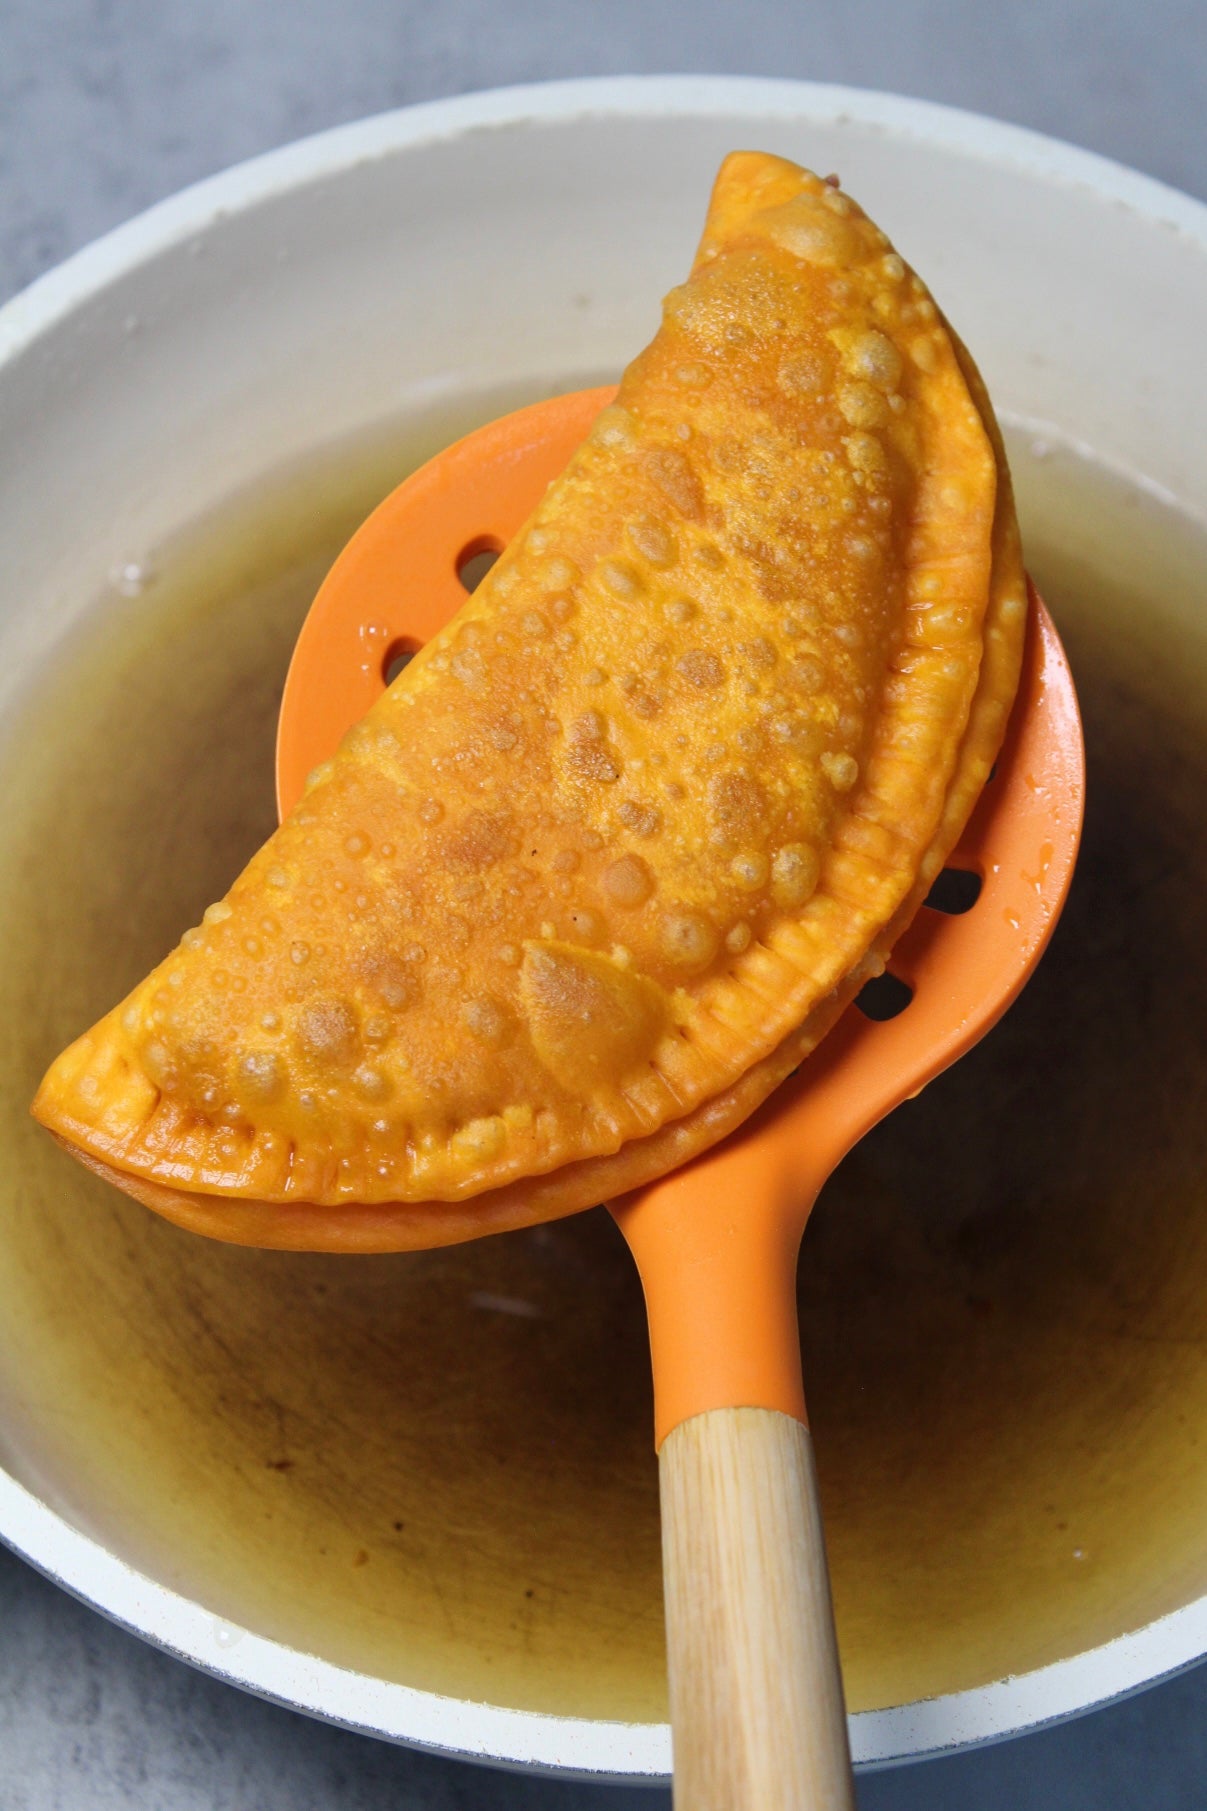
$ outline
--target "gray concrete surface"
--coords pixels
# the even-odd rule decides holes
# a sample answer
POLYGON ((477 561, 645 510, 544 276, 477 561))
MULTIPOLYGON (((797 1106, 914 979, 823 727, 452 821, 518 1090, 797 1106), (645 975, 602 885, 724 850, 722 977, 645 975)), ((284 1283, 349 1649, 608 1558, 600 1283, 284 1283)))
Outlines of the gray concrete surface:
POLYGON ((8 293, 103 230, 193 179, 317 129, 411 101, 514 82, 573 75, 676 70, 760 74, 837 81, 924 96, 1026 124, 1104 152, 1201 195, 1207 185, 1207 149, 1202 124, 1207 46, 1207 9, 1200 0, 1152 0, 1144 7, 1090 0, 639 0, 300 0, 0 0, 0 294, 8 293))
MULTIPOLYGON (((890 89, 973 108, 1068 138, 1207 197, 1207 135, 1203 130, 1207 16, 1204 0, 1151 0, 1145 8, 1084 0, 729 0, 443 0, 19 0, 0 0, 0 297, 10 294, 94 236, 185 183, 307 132, 406 102, 510 82, 579 74, 677 70, 786 75, 890 89)), ((640 1811, 669 1803, 663 1792, 626 1792, 493 1774, 379 1745, 266 1706, 194 1673, 108 1625, 0 1549, 0 1811, 478 1811, 640 1811)), ((1207 1668, 1107 1711, 995 1749, 866 1779, 860 1787, 861 1811, 1200 1811, 1207 1803, 1207 1668)))

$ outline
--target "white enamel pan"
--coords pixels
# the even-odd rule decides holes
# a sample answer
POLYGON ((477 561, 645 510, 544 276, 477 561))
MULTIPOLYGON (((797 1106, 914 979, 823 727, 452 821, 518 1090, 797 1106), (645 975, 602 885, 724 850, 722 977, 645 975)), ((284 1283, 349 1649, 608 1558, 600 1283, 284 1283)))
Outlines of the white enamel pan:
MULTIPOLYGON (((1016 444, 1081 450, 1159 504, 1199 510, 1206 465, 1207 209, 1145 178, 1034 134, 918 102, 836 88, 743 79, 652 78, 555 84, 441 101, 339 129, 246 164, 159 205, 53 271, 0 311, 0 765, 6 797, 24 783, 27 710, 114 608, 155 628, 157 551, 223 501, 333 447, 433 435, 528 397, 608 379, 651 335, 661 294, 686 272, 714 168, 731 147, 765 147, 840 176, 922 273, 976 356, 1016 444)), ((385 1739, 504 1765, 623 1781, 668 1775, 653 1458, 638 1295, 607 1225, 595 1219, 423 1259, 302 1259, 205 1247, 85 1178, 22 1117, 40 1065, 117 985, 87 972, 89 938, 140 973, 177 907, 158 899, 179 861, 106 883, 62 841, 45 972, 5 1031, 0 1186, 0 1538, 64 1587, 132 1631, 241 1688, 385 1739), (579 1303, 573 1328, 551 1321, 540 1291, 549 1265, 559 1269, 550 1298, 579 1303)), ((994 1290, 992 1242, 866 1230, 897 1161, 916 1195, 925 1155, 895 1132, 823 1199, 801 1270, 816 1429, 857 1764, 875 1766, 1000 1738, 1099 1705, 1191 1664, 1207 1651, 1207 1461, 1177 1429, 1203 1423, 1196 1301, 1207 1300, 1207 1243, 1184 1241, 1176 1290, 1138 1260, 1150 1335, 1191 1358, 1122 1366, 1131 1297, 1107 1284, 1114 1321, 1079 1292, 994 1290), (928 1322, 887 1321, 866 1299, 882 1284, 892 1298, 934 1289, 933 1340, 946 1342, 943 1391, 911 1401, 901 1379, 925 1361, 928 1322)), ((1020 1240, 1093 1214, 1094 1143, 1085 1137, 1039 1208, 1021 1203, 1020 1240)), ((150 782, 101 737, 78 780, 96 806, 72 832, 76 851, 105 835, 125 788, 150 782)), ((1162 1203, 1193 1168, 1193 1130, 1172 1122, 1134 1230, 1160 1247, 1162 1203)), ((1003 1160, 1003 1132, 947 1175, 947 1201, 984 1199, 1003 1160)), ((1079 1125, 1074 1061, 1052 1085, 1052 1137, 1079 1125)), ((1051 955, 1054 1001, 1084 918, 1073 912, 1051 955)), ((1005 1043, 978 1073, 1011 1113, 1005 1043)), ((958 1112, 968 1095, 938 1088, 910 1114, 958 1112)), ((41 913, 52 895, 32 869, 20 897, 41 913)), ((176 815, 189 817, 201 779, 184 777, 176 815)), ((1108 1035, 1087 1010, 1084 1047, 1108 1035)))

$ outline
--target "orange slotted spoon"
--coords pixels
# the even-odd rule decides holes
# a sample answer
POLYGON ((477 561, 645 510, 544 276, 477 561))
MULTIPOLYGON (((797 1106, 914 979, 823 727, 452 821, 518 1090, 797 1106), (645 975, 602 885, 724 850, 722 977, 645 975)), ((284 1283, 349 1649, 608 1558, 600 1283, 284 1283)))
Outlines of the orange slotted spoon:
MULTIPOLYGON (((850 1008, 808 1061, 733 1136, 678 1171, 610 1206, 640 1268, 649 1317, 662 1502, 664 1570, 676 1805, 687 1811, 854 1811, 843 1699, 800 1362, 795 1286, 797 1253, 810 1208, 827 1176, 864 1133, 971 1047, 1013 1002, 1042 954, 1068 892, 1082 825, 1085 758, 1076 698, 1066 658, 1050 618, 1033 588, 1022 677, 999 762, 947 866, 976 877, 960 891, 975 902, 961 913, 927 903, 895 946, 888 966, 908 1007, 882 1023, 850 1008)), ((507 545, 614 393, 609 388, 561 396, 497 420, 446 450, 390 494, 355 535, 323 584, 300 634, 284 690, 277 748, 277 793, 282 816, 298 801, 308 772, 332 754, 342 735, 374 703, 401 659, 428 640, 464 602, 470 561, 507 545)))

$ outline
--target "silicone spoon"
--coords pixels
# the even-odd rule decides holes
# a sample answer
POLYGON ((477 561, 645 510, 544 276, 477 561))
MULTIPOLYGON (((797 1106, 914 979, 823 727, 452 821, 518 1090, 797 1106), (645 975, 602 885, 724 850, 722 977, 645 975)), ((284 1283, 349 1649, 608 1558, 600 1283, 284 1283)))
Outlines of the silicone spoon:
MULTIPOLYGON (((1022 680, 999 763, 948 866, 981 879, 975 902, 963 915, 925 905, 893 951, 888 971, 910 990, 908 1009, 881 1023, 852 1007, 801 1069, 730 1139, 658 1183, 610 1205, 640 1267, 649 1316, 659 1457, 675 1796, 680 1811, 844 1811, 854 1806, 844 1707, 812 1451, 805 1413, 795 1295, 796 1256, 809 1211, 825 1179, 861 1135, 974 1044, 1016 998, 1048 942, 1069 886, 1083 818, 1084 754, 1072 676, 1050 618, 1033 590, 1022 680)), ((390 494, 352 539, 321 588, 298 641, 284 691, 277 751, 278 801, 283 814, 298 800, 306 777, 377 698, 398 661, 426 641, 464 602, 471 561, 508 543, 614 392, 601 389, 554 398, 498 420, 446 450, 390 494)))

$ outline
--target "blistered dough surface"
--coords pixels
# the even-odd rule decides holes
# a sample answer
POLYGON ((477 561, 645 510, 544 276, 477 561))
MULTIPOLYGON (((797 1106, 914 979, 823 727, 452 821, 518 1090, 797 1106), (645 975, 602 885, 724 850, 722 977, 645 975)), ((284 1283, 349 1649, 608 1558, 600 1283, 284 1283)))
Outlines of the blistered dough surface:
POLYGON ((177 1190, 324 1206, 446 1200, 604 1168, 619 1152, 671 1148, 673 1129, 707 1125, 709 1103, 746 1097, 897 923, 984 782, 1014 685, 1025 608, 1013 513, 980 381, 920 283, 849 197, 780 159, 738 153, 722 167, 696 267, 570 466, 455 621, 412 662, 221 901, 148 980, 53 1065, 34 1109, 63 1138, 117 1170, 177 1190))

